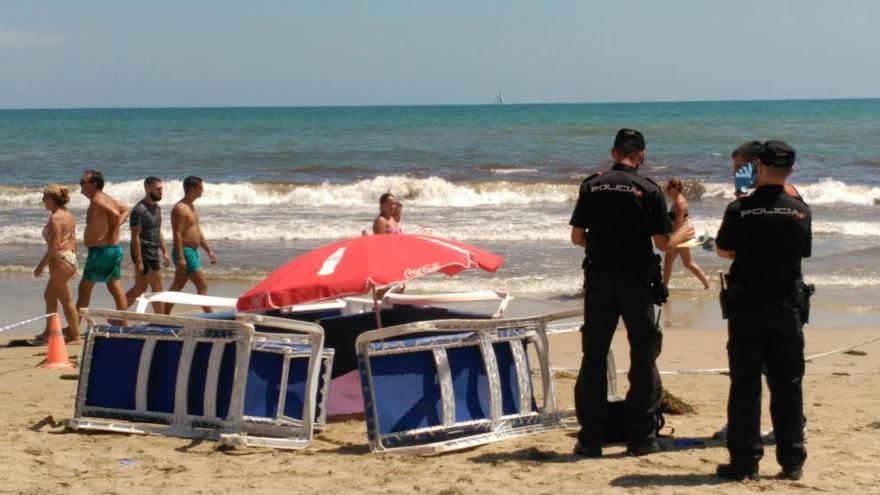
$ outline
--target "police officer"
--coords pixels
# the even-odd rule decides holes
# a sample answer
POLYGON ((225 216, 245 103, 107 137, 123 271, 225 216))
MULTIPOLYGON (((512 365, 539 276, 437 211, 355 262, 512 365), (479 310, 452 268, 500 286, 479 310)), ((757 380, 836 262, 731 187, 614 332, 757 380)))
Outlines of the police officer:
POLYGON ((626 398, 627 450, 630 455, 645 455, 659 450, 656 440, 656 413, 660 403, 661 383, 655 362, 660 353, 661 337, 654 315, 655 291, 663 291, 659 260, 653 249, 652 240, 660 250, 666 251, 693 237, 693 229, 687 222, 674 232, 668 216, 664 195, 658 185, 649 178, 638 175, 638 167, 645 162, 645 139, 639 131, 622 128, 616 135, 611 155, 615 162, 611 170, 588 177, 581 185, 577 202, 570 221, 572 244, 585 247, 585 311, 581 337, 583 356, 575 390, 576 411, 581 428, 574 453, 588 457, 600 457, 608 414, 607 393, 607 355, 619 317, 623 318, 631 348, 630 387, 626 398))
POLYGON ((731 463, 718 466, 717 474, 726 480, 759 479, 758 464, 763 455, 760 431, 762 367, 766 367, 767 381, 771 396, 770 408, 777 446, 776 457, 782 468, 782 478, 800 480, 806 455, 803 433, 802 379, 804 371, 804 346, 803 325, 808 318, 810 289, 802 281, 801 259, 811 255, 811 211, 802 200, 784 192, 786 178, 792 173, 795 157, 795 150, 782 141, 768 141, 763 144, 757 163, 757 190, 735 201, 727 207, 716 241, 718 255, 732 260, 727 287, 721 296, 728 318, 730 383, 727 442, 731 463))

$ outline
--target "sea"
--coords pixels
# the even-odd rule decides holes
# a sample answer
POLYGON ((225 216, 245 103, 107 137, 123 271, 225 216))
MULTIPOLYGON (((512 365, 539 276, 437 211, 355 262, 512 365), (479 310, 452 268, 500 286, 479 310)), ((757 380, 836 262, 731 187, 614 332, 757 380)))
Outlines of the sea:
MULTIPOLYGON (((87 203, 76 184, 84 169, 102 170, 107 180, 105 192, 132 205, 143 197, 142 178, 154 174, 165 182, 163 231, 170 242, 170 208, 182 195, 182 179, 191 174, 205 179, 205 194, 196 204, 204 233, 220 260, 206 269, 209 278, 255 283, 281 264, 315 247, 370 230, 381 193, 391 191, 403 201, 403 232, 431 234, 467 242, 504 255, 505 265, 495 274, 466 272, 450 279, 438 274, 414 283, 414 290, 445 291, 491 288, 540 299, 576 299, 582 292, 582 250, 570 245, 568 223, 579 185, 585 176, 612 166, 609 152, 615 132, 623 126, 641 130, 647 139, 647 160, 640 172, 661 182, 676 176, 685 182, 691 220, 698 234, 715 235, 726 205, 734 199, 730 152, 745 140, 783 139, 798 151, 792 180, 814 212, 813 256, 804 262, 806 278, 821 290, 861 295, 853 310, 877 311, 880 306, 880 114, 880 99, 842 100, 437 106, 0 110, 0 275, 29 275, 44 251, 40 232, 48 216, 41 203, 41 187, 54 182, 68 185, 81 234, 87 203)), ((713 277, 728 264, 709 251, 694 249, 695 260, 713 277)), ((702 286, 678 264, 671 285, 674 290, 695 291, 702 286)), ((126 254, 125 272, 133 270, 126 254)), ((127 251, 128 228, 122 234, 127 251)))

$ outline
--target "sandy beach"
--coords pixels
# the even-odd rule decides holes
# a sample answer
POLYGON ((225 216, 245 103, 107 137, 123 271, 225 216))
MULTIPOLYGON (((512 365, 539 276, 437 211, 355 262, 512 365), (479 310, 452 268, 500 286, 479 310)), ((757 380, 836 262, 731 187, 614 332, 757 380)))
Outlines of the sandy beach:
MULTIPOLYGON (((666 390, 695 407, 695 413, 666 417, 675 435, 662 440, 665 451, 642 458, 625 457, 623 445, 609 446, 601 460, 585 460, 571 454, 574 431, 540 434, 431 458, 370 454, 363 420, 334 421, 303 451, 279 451, 257 448, 217 449, 213 442, 164 437, 66 433, 58 422, 73 414, 76 380, 67 372, 44 370, 38 367, 46 348, 0 348, 0 416, 8 419, 0 428, 4 448, 0 454, 0 493, 240 493, 476 493, 620 493, 636 489, 641 493, 745 493, 771 491, 790 493, 880 493, 880 475, 875 468, 880 460, 880 414, 876 399, 880 391, 880 340, 858 348, 857 352, 832 354, 809 362, 804 384, 809 456, 801 482, 778 481, 773 446, 768 446, 761 467, 764 479, 756 483, 724 483, 714 476, 715 465, 728 460, 724 445, 710 437, 724 423, 728 376, 679 373, 674 371, 726 367, 725 334, 708 298, 679 295, 669 308, 664 350, 659 362, 666 390)), ((820 325, 807 328, 807 355, 843 348, 880 334, 880 329, 858 324, 849 329, 820 325)), ((555 336, 551 342, 554 367, 576 369, 580 356, 578 334, 555 336)), ((559 371, 557 381, 563 406, 572 407, 573 372, 559 371)), ((625 335, 620 331, 613 344, 619 370, 628 367, 625 335)), ((520 304, 519 312, 533 312, 541 307, 570 306, 578 301, 520 304)), ((217 292, 232 294, 241 287, 217 285, 217 292)), ((765 393, 763 427, 770 428, 765 393)), ((69 347, 71 355, 79 355, 82 347, 69 347)), ((836 319, 826 315, 821 321, 836 319)))

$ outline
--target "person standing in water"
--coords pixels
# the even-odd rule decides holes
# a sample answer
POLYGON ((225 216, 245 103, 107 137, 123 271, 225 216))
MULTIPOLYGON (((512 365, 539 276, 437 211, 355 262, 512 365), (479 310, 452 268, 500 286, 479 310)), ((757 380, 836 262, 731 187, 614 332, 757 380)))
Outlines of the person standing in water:
MULTIPOLYGON (((79 328, 79 318, 68 282, 76 274, 78 266, 76 247, 75 219, 66 207, 70 199, 68 188, 54 184, 43 188, 42 202, 45 208, 50 211, 49 219, 43 230, 43 236, 47 244, 47 251, 34 271, 34 277, 41 277, 46 267, 49 267, 49 279, 44 294, 46 313, 56 313, 60 301, 68 326, 65 330, 65 340, 69 343, 78 343, 80 339, 79 328)), ((36 337, 37 341, 47 342, 49 335, 49 321, 47 318, 45 331, 36 337)))
MULTIPOLYGON (((671 277, 672 270, 675 259, 680 256, 683 265, 695 275, 700 281, 705 289, 709 289, 710 285, 706 275, 693 259, 691 251, 689 247, 678 247, 673 250, 667 251, 664 255, 663 284, 667 286, 671 277)), ((687 200, 682 192, 682 181, 676 178, 672 178, 667 182, 665 190, 671 201, 671 207, 668 213, 675 229, 687 221, 689 213, 687 200)))
MULTIPOLYGON (((171 212, 171 217, 173 236, 173 245, 172 256, 176 269, 173 281, 168 290, 173 291, 179 291, 186 285, 187 281, 192 281, 199 295, 207 295, 208 287, 201 264, 199 252, 200 247, 204 249, 210 260, 211 264, 216 264, 217 260, 200 229, 199 218, 194 202, 203 195, 203 181, 200 177, 190 176, 183 180, 184 198, 177 202, 171 212)), ((166 304, 165 313, 170 315, 172 304, 166 304)), ((211 307, 203 307, 204 312, 211 312, 211 307)))
POLYGON ((400 203, 392 193, 386 192, 380 196, 379 204, 380 206, 380 214, 374 219, 373 228, 373 234, 397 234, 401 233, 399 220, 395 219, 395 212, 396 206, 400 203))

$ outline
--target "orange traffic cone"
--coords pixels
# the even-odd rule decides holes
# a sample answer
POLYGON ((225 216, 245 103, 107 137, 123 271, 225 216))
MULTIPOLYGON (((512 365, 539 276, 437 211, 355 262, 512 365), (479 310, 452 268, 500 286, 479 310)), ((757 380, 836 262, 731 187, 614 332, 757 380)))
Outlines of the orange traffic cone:
POLYGON ((64 337, 61 328, 60 319, 57 313, 50 315, 50 328, 48 340, 48 348, 47 355, 44 367, 51 369, 71 369, 73 366, 68 357, 64 337))

